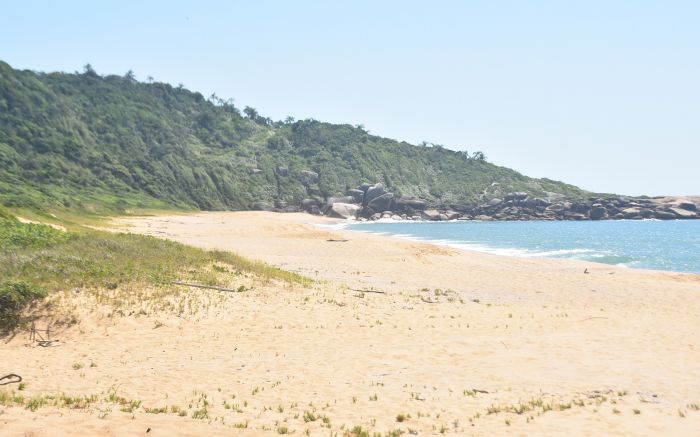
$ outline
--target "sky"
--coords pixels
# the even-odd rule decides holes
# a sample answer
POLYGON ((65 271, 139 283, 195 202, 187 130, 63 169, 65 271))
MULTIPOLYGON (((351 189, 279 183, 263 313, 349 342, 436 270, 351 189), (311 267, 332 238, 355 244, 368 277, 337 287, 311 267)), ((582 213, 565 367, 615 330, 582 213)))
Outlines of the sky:
POLYGON ((456 150, 483 151, 491 162, 516 169, 529 176, 561 180, 589 190, 634 195, 700 195, 700 2, 692 1, 375 1, 69 1, 0 0, 0 58, 15 68, 42 71, 80 71, 89 62, 99 74, 122 74, 131 69, 139 80, 153 79, 233 100, 238 107, 251 106, 272 119, 297 118, 364 125, 371 133, 414 143, 428 141, 456 150))

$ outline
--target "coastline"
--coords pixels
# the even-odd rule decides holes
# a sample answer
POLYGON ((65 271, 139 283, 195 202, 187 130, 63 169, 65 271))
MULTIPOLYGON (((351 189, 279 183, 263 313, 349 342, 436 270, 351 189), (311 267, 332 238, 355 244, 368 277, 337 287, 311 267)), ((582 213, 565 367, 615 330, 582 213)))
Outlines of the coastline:
MULTIPOLYGON (((346 230, 354 232, 361 232, 448 247, 464 251, 516 257, 578 260, 615 267, 642 270, 700 275, 700 266, 693 270, 692 263, 685 262, 681 265, 674 265, 672 260, 664 257, 664 253, 655 253, 651 249, 657 245, 653 237, 639 234, 632 248, 623 244, 615 246, 600 245, 590 242, 582 244, 582 234, 578 235, 577 242, 575 232, 580 232, 580 225, 594 230, 596 226, 604 227, 595 232, 601 238, 609 240, 625 237, 617 232, 621 223, 630 223, 631 228, 627 232, 644 230, 645 234, 653 230, 653 224, 670 223, 681 226, 696 226, 696 222, 689 220, 661 220, 655 219, 577 222, 565 221, 501 221, 455 220, 436 222, 421 220, 405 220, 382 219, 375 221, 364 221, 342 220, 339 224, 319 225, 329 229, 346 230), (552 223, 565 226, 563 233, 574 233, 574 240, 547 247, 547 241, 536 237, 530 239, 529 244, 512 244, 518 240, 519 234, 511 235, 512 240, 490 240, 489 229, 494 232, 502 232, 501 225, 516 229, 521 233, 563 232, 551 227, 552 223), (444 225, 448 230, 450 225, 456 226, 448 233, 438 231, 444 225), (648 223, 652 228, 640 228, 640 223, 648 223), (428 233, 421 230, 421 226, 432 228, 428 233), (484 225, 479 232, 479 225, 484 225)), ((687 235, 676 236, 677 244, 688 244, 687 235)), ((668 238, 674 235, 667 233, 677 228, 670 228, 665 224, 664 232, 668 238)), ((686 261, 675 258, 675 262, 686 261)))
POLYGON ((354 231, 322 228, 343 222, 308 215, 252 212, 212 213, 121 218, 114 221, 114 230, 142 233, 210 249, 227 250, 312 278, 312 285, 291 287, 232 275, 232 281, 248 281, 252 288, 241 294, 192 289, 182 298, 197 302, 194 312, 181 315, 149 311, 118 314, 94 311, 82 295, 68 295, 84 313, 81 323, 60 335, 65 344, 59 348, 28 348, 19 337, 2 346, 5 366, 21 370, 29 383, 25 391, 27 397, 47 392, 77 394, 108 393, 115 387, 124 398, 141 400, 149 407, 197 405, 207 395, 210 421, 168 414, 124 413, 116 408, 103 418, 104 405, 92 411, 7 409, 0 419, 9 435, 71 435, 79 428, 85 434, 142 434, 148 427, 153 435, 278 435, 281 425, 299 435, 343 435, 356 426, 384 434, 397 429, 422 435, 564 435, 694 435, 700 427, 700 412, 693 409, 700 401, 700 347, 697 343, 700 275, 618 268, 576 260, 508 257, 461 250, 354 231), (76 371, 72 363, 96 363, 76 371))

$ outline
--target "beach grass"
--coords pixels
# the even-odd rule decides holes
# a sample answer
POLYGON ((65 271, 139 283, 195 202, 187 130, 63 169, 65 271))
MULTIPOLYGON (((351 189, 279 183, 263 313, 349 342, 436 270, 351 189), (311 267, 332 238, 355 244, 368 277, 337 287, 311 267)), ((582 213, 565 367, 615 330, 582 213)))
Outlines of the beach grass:
MULTIPOLYGON (((181 280, 215 286, 221 275, 252 275, 264 283, 275 281, 291 284, 307 284, 311 281, 295 273, 289 272, 224 251, 208 251, 149 236, 101 231, 83 227, 70 231, 65 231, 43 224, 21 223, 6 212, 0 211, 0 333, 9 331, 20 322, 19 315, 24 308, 54 292, 71 290, 115 290, 124 286, 169 287, 176 281, 181 280)), ((237 286, 237 290, 246 291, 246 287, 237 286)))

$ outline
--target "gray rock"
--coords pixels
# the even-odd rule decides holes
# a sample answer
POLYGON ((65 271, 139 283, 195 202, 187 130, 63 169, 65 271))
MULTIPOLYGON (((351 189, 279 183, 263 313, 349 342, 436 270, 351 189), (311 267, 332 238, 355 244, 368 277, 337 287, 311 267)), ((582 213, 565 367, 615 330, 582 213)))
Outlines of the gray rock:
POLYGON ((607 212, 606 208, 601 206, 597 206, 597 207, 592 208, 589 213, 589 215, 590 219, 595 220, 600 220, 606 217, 607 216, 607 212))
POLYGON ((374 198, 367 202, 367 207, 374 211, 384 211, 392 209, 393 200, 394 196, 393 193, 386 193, 374 198))
POLYGON ((475 220, 484 221, 493 221, 494 219, 493 217, 486 215, 479 215, 475 217, 475 220))
POLYGON ((686 202, 680 202, 678 205, 679 208, 690 211, 697 211, 697 207, 694 203, 686 202))
POLYGON ((650 218, 653 216, 654 212, 653 210, 646 208, 644 208, 640 210, 640 214, 642 218, 650 218))
POLYGON ((401 212, 405 211, 409 213, 412 213, 416 211, 424 211, 427 205, 425 201, 420 200, 412 196, 402 196, 395 200, 395 207, 396 211, 401 212))
POLYGON ((421 212, 421 218, 425 220, 434 221, 438 221, 440 218, 440 212, 436 210, 425 210, 421 212))
POLYGON ((445 212, 446 219, 449 220, 454 220, 458 219, 463 215, 458 212, 450 210, 449 210, 445 212))
POLYGON ((503 201, 504 200, 497 198, 493 198, 495 199, 491 199, 488 203, 488 206, 496 206, 502 203, 503 201))
POLYGON ((331 205, 325 213, 325 215, 332 217, 345 219, 352 218, 356 218, 361 207, 359 205, 346 203, 340 203, 338 202, 331 205))
POLYGON ((684 209, 674 207, 670 207, 670 212, 674 213, 678 218, 683 219, 691 219, 696 217, 696 213, 695 212, 684 209))
POLYGON ((348 196, 352 196, 355 200, 354 203, 362 204, 364 199, 364 191, 363 191, 359 189, 349 189, 347 193, 348 196))
POLYGON ((354 197, 350 196, 339 196, 337 197, 332 197, 328 198, 327 203, 329 205, 336 203, 346 203, 350 204, 357 203, 354 197))
POLYGON ((252 210, 257 211, 273 211, 275 210, 274 206, 266 202, 262 201, 258 201, 253 204, 252 209, 252 210))
POLYGON ((357 188, 362 191, 364 192, 362 193, 366 193, 367 191, 371 186, 371 184, 367 183, 363 183, 357 188))
POLYGON ((363 201, 363 205, 366 206, 374 199, 385 194, 386 192, 382 184, 378 183, 373 186, 369 187, 365 193, 363 201))
POLYGON ((535 198, 531 199, 527 199, 525 202, 526 205, 530 207, 546 207, 550 205, 550 204, 551 203, 544 199, 540 198, 535 198))
POLYGON ((524 192, 514 192, 506 194, 505 199, 507 201, 521 201, 527 199, 528 195, 528 193, 524 192))
POLYGON ((625 219, 636 219, 641 218, 640 209, 635 207, 629 207, 631 208, 626 208, 621 211, 625 219))
POLYGON ((306 185, 315 184, 319 182, 319 174, 315 172, 308 170, 304 170, 300 172, 299 177, 300 182, 304 185, 306 185))
POLYGON ((285 167, 281 167, 279 166, 275 168, 275 174, 278 174, 276 175, 284 177, 288 176, 288 169, 285 167))
POLYGON ((676 215, 673 212, 663 211, 658 210, 654 212, 654 218, 661 220, 671 220, 676 219, 676 215))
POLYGON ((306 198, 308 199, 303 199, 301 203, 302 207, 303 210, 310 211, 313 206, 319 207, 318 206, 318 202, 314 199, 310 199, 306 198))

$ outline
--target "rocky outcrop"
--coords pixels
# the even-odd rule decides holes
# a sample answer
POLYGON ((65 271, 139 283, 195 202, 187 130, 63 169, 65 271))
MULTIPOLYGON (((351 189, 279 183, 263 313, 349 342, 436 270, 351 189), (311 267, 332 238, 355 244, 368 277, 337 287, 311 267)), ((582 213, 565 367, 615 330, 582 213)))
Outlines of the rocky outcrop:
MULTIPOLYGON (((379 219, 440 221, 451 220, 583 220, 656 219, 660 220, 683 219, 700 219, 700 197, 665 197, 655 198, 618 196, 592 197, 585 200, 568 201, 559 196, 536 197, 524 192, 513 192, 501 197, 485 199, 479 204, 431 204, 414 196, 397 196, 379 183, 374 184, 364 183, 356 188, 349 189, 344 196, 339 194, 325 199, 318 197, 316 186, 306 188, 309 197, 303 200, 299 209, 280 203, 274 207, 264 202, 255 202, 254 209, 262 210, 288 211, 300 209, 313 214, 322 214, 339 218, 357 218, 361 220, 375 220, 379 219)), ((307 170, 299 175, 306 182, 318 181, 318 174, 307 170)))

